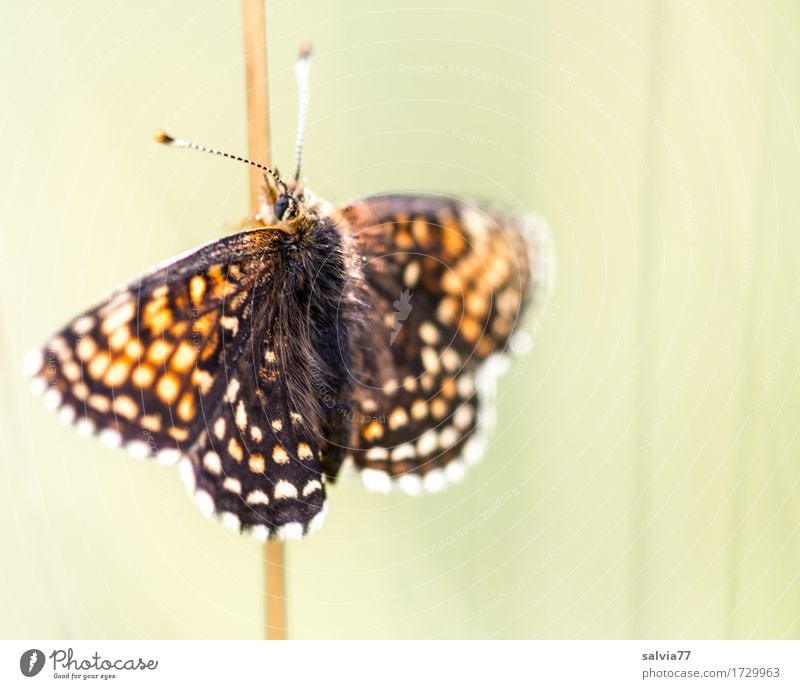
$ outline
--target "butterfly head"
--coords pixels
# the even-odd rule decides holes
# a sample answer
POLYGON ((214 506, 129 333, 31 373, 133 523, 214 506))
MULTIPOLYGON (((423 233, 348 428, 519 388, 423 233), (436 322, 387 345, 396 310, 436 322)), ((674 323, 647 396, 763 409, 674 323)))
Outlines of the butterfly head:
POLYGON ((332 214, 334 210, 331 204, 317 195, 301 180, 291 180, 278 184, 266 174, 264 180, 265 184, 261 202, 256 212, 255 217, 256 224, 260 226, 277 226, 287 233, 292 234, 300 233, 316 218, 332 214))

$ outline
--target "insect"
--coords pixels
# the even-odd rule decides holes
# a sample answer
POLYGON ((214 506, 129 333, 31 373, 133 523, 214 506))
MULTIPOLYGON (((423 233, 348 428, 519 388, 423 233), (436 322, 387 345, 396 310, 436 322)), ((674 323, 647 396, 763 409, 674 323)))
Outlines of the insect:
POLYGON ((358 470, 367 489, 387 492, 395 486, 411 495, 437 491, 458 480, 483 451, 499 364, 525 308, 538 306, 548 296, 555 271, 547 226, 537 216, 505 212, 442 196, 387 194, 335 205, 315 195, 300 178, 300 162, 308 103, 309 53, 304 52, 297 63, 299 107, 296 174, 289 180, 259 163, 157 133, 156 140, 167 145, 211 152, 250 164, 264 171, 263 201, 256 214, 255 227, 196 248, 153 269, 79 315, 26 358, 25 368, 47 405, 84 435, 96 434, 107 446, 124 447, 134 456, 176 465, 202 513, 218 516, 225 526, 263 539, 298 539, 322 526, 326 512, 326 489, 347 462, 358 470))

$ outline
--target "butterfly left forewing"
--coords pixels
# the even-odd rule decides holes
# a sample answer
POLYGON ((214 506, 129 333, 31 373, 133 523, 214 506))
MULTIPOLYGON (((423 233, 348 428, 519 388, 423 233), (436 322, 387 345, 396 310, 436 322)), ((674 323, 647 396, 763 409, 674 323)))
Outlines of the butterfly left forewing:
POLYGON ((165 464, 180 460, 182 475, 194 493, 197 504, 207 514, 219 514, 228 525, 251 530, 258 537, 292 538, 304 535, 324 505, 317 418, 306 410, 303 419, 293 407, 289 389, 291 378, 286 369, 285 340, 271 341, 277 288, 274 274, 280 270, 275 231, 263 229, 238 234, 192 251, 148 273, 73 320, 26 360, 27 371, 48 405, 85 434, 97 433, 108 446, 125 446, 135 457, 157 456, 165 464))
POLYGON ((93 308, 81 314, 48 341, 43 349, 30 353, 25 365, 36 389, 44 393, 46 405, 59 409, 62 420, 76 423, 81 432, 98 434, 111 446, 125 445, 138 458, 158 454, 167 462, 176 459, 182 448, 191 447, 202 427, 201 400, 211 393, 225 362, 236 354, 236 344, 248 338, 252 311, 269 250, 269 237, 262 231, 241 234, 203 247, 168 263, 119 290, 93 308))

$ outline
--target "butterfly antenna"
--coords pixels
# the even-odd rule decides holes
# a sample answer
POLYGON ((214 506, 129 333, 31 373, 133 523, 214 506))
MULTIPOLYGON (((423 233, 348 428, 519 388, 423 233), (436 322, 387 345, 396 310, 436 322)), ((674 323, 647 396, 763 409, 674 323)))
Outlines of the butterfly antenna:
POLYGON ((289 194, 285 184, 278 174, 270 168, 260 163, 241 156, 232 154, 188 141, 184 139, 178 139, 171 136, 162 130, 158 130, 153 137, 156 142, 172 147, 183 148, 187 148, 220 156, 242 162, 262 170, 272 176, 283 192, 283 193, 292 198, 289 194))
POLYGON ((309 82, 312 47, 310 41, 301 43, 298 60, 295 66, 295 70, 298 92, 298 112, 296 136, 296 154, 295 181, 299 180, 300 175, 302 152, 304 141, 308 112, 310 91, 309 82))

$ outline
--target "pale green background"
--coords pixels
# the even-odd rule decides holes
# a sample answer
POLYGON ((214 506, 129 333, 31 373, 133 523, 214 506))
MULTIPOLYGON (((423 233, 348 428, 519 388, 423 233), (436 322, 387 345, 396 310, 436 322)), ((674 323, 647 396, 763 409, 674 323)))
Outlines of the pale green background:
MULTIPOLYGON (((275 163, 291 168, 295 97, 292 64, 301 38, 317 45, 305 170, 316 191, 334 200, 399 188, 460 192, 540 211, 550 219, 560 256, 557 295, 533 350, 502 383, 498 426, 489 454, 463 484, 441 495, 420 499, 368 495, 353 481, 331 490, 332 513, 322 533, 288 549, 292 637, 800 637, 800 383, 800 194, 798 187, 800 88, 800 8, 794 1, 451 2, 449 8, 405 10, 399 2, 276 1, 269 4, 268 23, 275 163)), ((0 226, 2 230, 2 477, 0 489, 0 635, 7 637, 259 637, 262 631, 262 546, 204 520, 188 500, 175 470, 133 461, 63 427, 28 390, 20 372, 23 353, 96 297, 166 257, 225 233, 224 222, 247 211, 246 173, 230 162, 157 147, 149 138, 157 127, 237 152, 246 150, 241 23, 236 2, 92 2, 6 3, 0 23, 0 226)))

